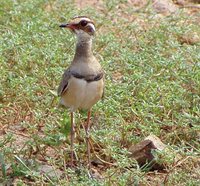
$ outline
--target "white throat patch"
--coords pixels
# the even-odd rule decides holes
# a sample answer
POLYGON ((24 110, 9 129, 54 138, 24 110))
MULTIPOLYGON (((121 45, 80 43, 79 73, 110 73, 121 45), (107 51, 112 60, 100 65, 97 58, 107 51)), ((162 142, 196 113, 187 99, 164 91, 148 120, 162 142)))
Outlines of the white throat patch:
POLYGON ((86 42, 92 40, 93 36, 90 35, 82 30, 75 30, 78 40, 78 42, 86 42))

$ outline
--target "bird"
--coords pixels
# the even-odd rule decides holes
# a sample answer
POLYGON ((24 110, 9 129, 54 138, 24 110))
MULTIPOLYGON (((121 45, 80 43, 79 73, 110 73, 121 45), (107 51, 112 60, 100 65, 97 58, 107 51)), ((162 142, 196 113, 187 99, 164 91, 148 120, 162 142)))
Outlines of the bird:
POLYGON ((105 75, 104 71, 98 61, 95 57, 92 50, 93 40, 96 30, 95 25, 93 20, 86 16, 76 16, 69 21, 69 23, 61 24, 60 27, 69 29, 76 37, 77 43, 76 41, 75 53, 72 61, 68 68, 64 72, 60 83, 57 90, 58 96, 60 96, 60 104, 67 108, 69 108, 71 120, 71 124, 70 139, 71 143, 70 148, 70 154, 71 158, 70 165, 74 167, 74 146, 75 130, 75 126, 74 113, 79 109, 83 110, 87 110, 87 118, 85 127, 86 139, 87 153, 88 163, 87 165, 89 169, 91 169, 90 148, 89 134, 90 130, 90 122, 91 112, 92 106, 98 102, 104 96, 105 75))

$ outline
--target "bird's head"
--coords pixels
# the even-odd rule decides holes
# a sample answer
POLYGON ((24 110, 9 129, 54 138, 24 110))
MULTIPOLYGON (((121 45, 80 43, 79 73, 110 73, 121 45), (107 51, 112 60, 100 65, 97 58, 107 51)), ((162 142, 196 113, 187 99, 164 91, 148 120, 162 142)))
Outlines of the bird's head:
POLYGON ((76 34, 79 40, 84 41, 90 40, 94 35, 95 33, 95 26, 93 21, 87 17, 85 16, 77 16, 73 18, 69 23, 65 24, 61 24, 60 27, 63 28, 67 28, 71 30, 72 32, 76 34))

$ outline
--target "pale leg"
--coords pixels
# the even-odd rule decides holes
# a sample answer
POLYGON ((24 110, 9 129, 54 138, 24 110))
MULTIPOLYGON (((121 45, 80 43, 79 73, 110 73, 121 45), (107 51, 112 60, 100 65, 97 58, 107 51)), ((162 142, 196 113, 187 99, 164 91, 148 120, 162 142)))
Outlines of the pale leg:
POLYGON ((74 161, 74 142, 75 128, 74 117, 74 113, 73 112, 69 113, 71 114, 71 147, 70 151, 71 155, 71 161, 70 165, 73 166, 74 164, 73 165, 74 161))
POLYGON ((88 162, 88 167, 90 171, 91 169, 91 164, 90 153, 90 149, 89 134, 90 126, 89 121, 90 123, 91 110, 89 110, 88 113, 87 117, 87 121, 85 129, 86 135, 86 142, 87 148, 88 162))

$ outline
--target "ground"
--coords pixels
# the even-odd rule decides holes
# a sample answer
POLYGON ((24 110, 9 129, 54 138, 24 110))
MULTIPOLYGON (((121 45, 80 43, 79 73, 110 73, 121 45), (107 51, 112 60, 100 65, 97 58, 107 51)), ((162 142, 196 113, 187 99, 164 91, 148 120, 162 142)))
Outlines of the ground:
POLYGON ((0 52, 0 82, 0 162, 1 166, 0 181, 3 185, 200 185, 200 126, 200 10, 199 1, 170 0, 150 1, 129 0, 105 1, 88 1, 40 0, 36 1, 30 0, 6 1, 0 0, 0 39, 1 43, 0 52), (94 52, 106 72, 105 98, 93 107, 91 125, 92 156, 94 179, 89 178, 86 163, 87 158, 83 126, 86 120, 86 111, 80 111, 76 114, 77 132, 75 145, 77 158, 76 168, 68 168, 70 144, 69 140, 70 122, 68 110, 58 107, 59 98, 54 95, 64 69, 69 65, 74 53, 74 47, 75 39, 69 31, 60 29, 58 24, 67 22, 74 15, 86 15, 94 19, 97 29, 94 48, 94 52), (166 166, 164 170, 149 171, 146 167, 139 167, 134 159, 129 158, 129 147, 141 141, 151 133, 157 136, 170 148, 170 155, 165 154, 164 159, 166 166))

